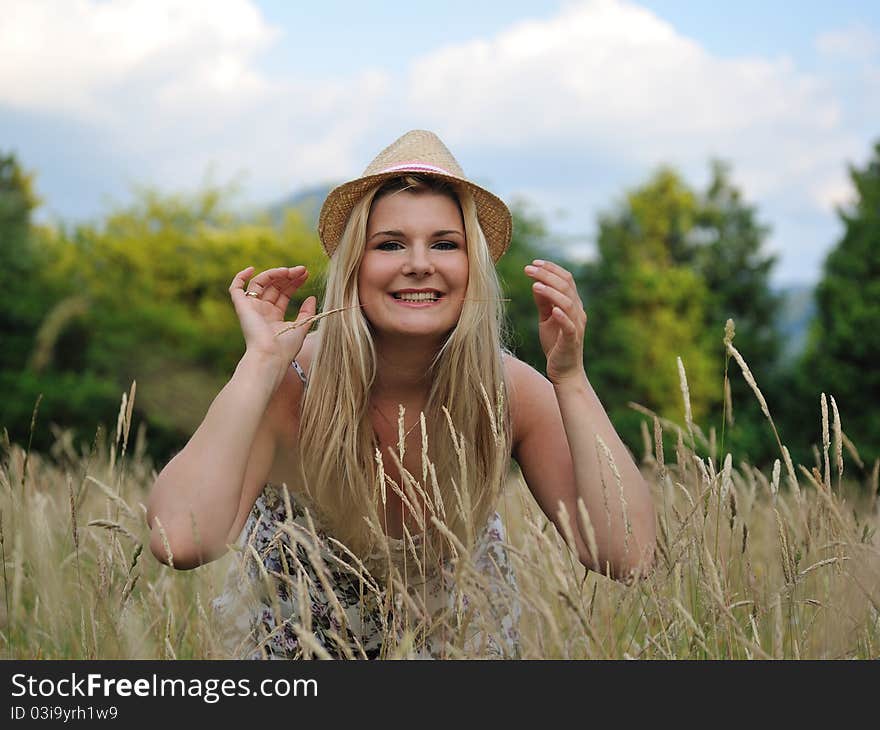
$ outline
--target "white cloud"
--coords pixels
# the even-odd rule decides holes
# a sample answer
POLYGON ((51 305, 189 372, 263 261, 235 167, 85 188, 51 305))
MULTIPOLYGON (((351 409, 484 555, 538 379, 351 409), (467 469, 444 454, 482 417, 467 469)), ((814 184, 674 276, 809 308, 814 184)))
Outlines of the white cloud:
POLYGON ((558 16, 546 21, 528 21, 504 31, 490 41, 476 41, 425 55, 412 68, 410 104, 455 140, 485 140, 486 145, 511 149, 532 145, 568 143, 573 154, 612 153, 625 162, 650 165, 665 160, 686 165, 716 152, 740 160, 738 171, 750 178, 758 195, 774 192, 792 178, 842 160, 833 138, 840 119, 839 103, 818 79, 797 71, 790 60, 718 59, 647 10, 619 0, 589 0, 567 6, 558 16))
POLYGON ((49 0, 14 0, 3 5, 4 22, 0 26, 0 47, 5 61, 0 67, 0 100, 13 106, 71 114, 88 119, 114 118, 113 94, 123 85, 134 84, 145 92, 143 102, 163 105, 193 93, 202 96, 251 98, 265 91, 265 84, 247 67, 251 56, 271 43, 276 33, 245 0, 195 0, 185 3, 162 0, 127 0, 111 3, 82 0, 60 3, 49 0))
MULTIPOLYGON (((522 22, 491 37, 427 53, 411 69, 409 102, 429 124, 444 130, 453 146, 463 144, 539 160, 543 149, 551 152, 561 167, 588 169, 595 160, 642 172, 663 162, 674 164, 692 180, 705 171, 708 157, 719 156, 733 163, 735 180, 752 200, 760 201, 761 213, 785 211, 785 215, 826 214, 846 194, 845 160, 864 156, 864 139, 845 130, 846 120, 838 89, 825 77, 799 70, 790 58, 718 57, 649 11, 627 0, 586 0, 570 3, 554 18, 522 22)), ((570 174, 553 191, 573 206, 585 199, 584 190, 573 190, 570 174)), ((772 243, 779 248, 800 246, 777 237, 772 243)), ((583 189, 597 184, 585 177, 583 189)))
POLYGON ((869 27, 864 25, 854 25, 847 28, 827 32, 818 36, 816 40, 816 48, 824 55, 860 60, 869 59, 880 54, 880 36, 869 27))
POLYGON ((121 0, 111 3, 89 0, 59 3, 52 0, 6 0, 0 30, 0 105, 33 113, 77 119, 100 131, 107 144, 135 170, 130 177, 173 189, 198 184, 209 167, 222 179, 247 171, 255 193, 275 198, 293 186, 350 172, 355 145, 368 126, 369 113, 387 89, 386 74, 366 69, 336 81, 270 77, 258 67, 258 57, 280 39, 280 30, 270 26, 251 0, 121 0), (351 115, 352 107, 363 111, 362 116, 351 115))
MULTIPOLYGON (((877 101, 862 101, 862 114, 845 100, 836 81, 800 70, 790 58, 720 58, 649 11, 628 0, 585 0, 570 3, 550 19, 523 21, 486 38, 427 51, 399 74, 396 69, 357 69, 346 76, 321 80, 265 73, 260 56, 282 40, 282 31, 270 25, 252 0, 67 0, 0 0, 0 107, 71 120, 96 131, 110 155, 132 170, 130 178, 174 189, 198 184, 209 166, 221 180, 243 171, 252 196, 272 199, 300 185, 353 175, 393 136, 415 126, 435 129, 461 158, 478 159, 483 167, 468 172, 504 179, 505 193, 525 192, 548 209, 569 209, 568 231, 587 229, 599 205, 611 205, 626 184, 638 183, 661 161, 678 166, 691 181, 704 173, 710 155, 732 161, 735 179, 764 214, 806 218, 827 214, 847 193, 845 162, 865 157, 865 142, 852 117, 871 118, 877 101)), ((876 37, 858 28, 823 35, 816 44, 825 54, 875 48, 876 37)), ((864 82, 878 88, 880 77, 866 73, 864 82)), ((776 247, 797 247, 777 237, 776 247)))

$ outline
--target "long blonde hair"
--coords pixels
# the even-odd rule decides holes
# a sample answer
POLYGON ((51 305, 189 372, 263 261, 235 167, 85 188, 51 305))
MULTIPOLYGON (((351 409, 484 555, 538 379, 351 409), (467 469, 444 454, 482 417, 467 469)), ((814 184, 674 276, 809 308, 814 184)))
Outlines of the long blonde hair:
MULTIPOLYGON (((368 216, 375 199, 391 191, 438 192, 454 198, 460 206, 466 234, 469 275, 460 317, 428 369, 431 386, 424 413, 428 452, 422 454, 422 471, 400 486, 405 495, 420 495, 426 507, 425 542, 433 556, 450 555, 449 541, 471 548, 498 503, 509 463, 511 439, 503 365, 504 312, 499 281, 478 220, 475 203, 467 190, 428 176, 408 175, 372 189, 355 205, 339 245, 330 261, 322 310, 346 308, 323 320, 302 408, 299 439, 304 493, 330 533, 362 558, 389 553, 376 506, 383 501, 383 489, 393 488, 383 466, 394 456, 379 453, 369 414, 370 394, 376 375, 377 360, 370 325, 359 305, 358 272, 365 245, 368 216), (444 525, 437 528, 432 516, 444 525)), ((402 469, 403 454, 397 454, 402 469)))

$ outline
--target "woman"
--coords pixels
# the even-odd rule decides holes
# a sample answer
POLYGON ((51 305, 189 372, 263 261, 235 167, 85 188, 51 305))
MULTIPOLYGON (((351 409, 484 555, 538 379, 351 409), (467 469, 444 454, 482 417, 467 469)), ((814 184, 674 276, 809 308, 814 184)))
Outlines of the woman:
POLYGON ((467 179, 446 146, 431 132, 413 130, 382 151, 362 175, 330 192, 319 218, 319 236, 330 258, 320 329, 305 336, 317 310, 313 296, 302 304, 294 327, 284 320, 287 303, 309 275, 303 266, 239 272, 228 289, 246 340, 246 353, 188 444, 160 473, 150 495, 148 514, 155 557, 178 568, 191 568, 217 558, 239 539, 249 574, 262 588, 252 628, 255 656, 386 656, 391 639, 415 642, 413 654, 449 655, 450 637, 476 613, 491 630, 471 631, 464 645, 504 656, 516 656, 516 593, 496 506, 513 456, 538 504, 563 535, 572 534, 579 560, 588 568, 622 580, 645 573, 652 565, 655 537, 652 495, 587 380, 582 358, 586 317, 571 274, 553 262, 535 261, 523 273, 532 279, 541 343, 547 358, 546 378, 504 350, 499 336, 503 310, 494 263, 509 245, 511 218, 504 202, 467 179), (485 589, 462 597, 459 584, 469 576, 493 574, 485 589))

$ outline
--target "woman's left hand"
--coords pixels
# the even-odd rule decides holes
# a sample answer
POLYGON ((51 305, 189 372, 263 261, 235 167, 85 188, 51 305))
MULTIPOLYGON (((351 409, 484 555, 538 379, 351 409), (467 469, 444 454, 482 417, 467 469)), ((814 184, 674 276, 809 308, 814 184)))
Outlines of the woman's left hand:
POLYGON ((547 377, 556 386, 567 380, 583 376, 583 344, 587 318, 572 275, 566 269, 550 261, 535 260, 533 264, 525 267, 525 273, 535 281, 532 289, 539 316, 539 335, 541 344, 547 360, 547 377))

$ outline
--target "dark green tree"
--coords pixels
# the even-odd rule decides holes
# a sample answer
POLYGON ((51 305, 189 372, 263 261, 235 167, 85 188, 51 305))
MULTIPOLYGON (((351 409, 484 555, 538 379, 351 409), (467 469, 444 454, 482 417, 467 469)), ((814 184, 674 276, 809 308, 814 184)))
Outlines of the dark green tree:
MULTIPOLYGON (((704 193, 695 192, 674 169, 660 168, 644 186, 629 192, 619 208, 600 217, 597 261, 586 268, 583 279, 593 326, 588 325, 587 348, 590 364, 588 371, 630 444, 635 444, 637 415, 626 407, 626 401, 636 401, 668 417, 681 420, 683 404, 675 358, 681 357, 687 374, 694 421, 705 430, 721 427, 723 404, 723 326, 729 317, 737 323, 737 346, 766 386, 773 380, 779 349, 774 323, 778 300, 768 285, 774 258, 761 250, 769 229, 757 221, 756 211, 730 181, 729 167, 718 161, 711 164, 711 180, 704 193)), ((749 387, 734 369, 731 380, 736 412, 735 428, 727 432, 725 449, 736 447, 737 454, 758 462, 768 457, 775 445, 749 387)))
MULTIPOLYGON (((54 440, 47 422, 68 423, 82 422, 86 414, 96 417, 110 413, 119 400, 119 391, 107 383, 88 374, 58 373, 37 373, 32 366, 34 351, 39 349, 40 330, 59 298, 59 291, 46 276, 53 259, 45 247, 49 232, 32 224, 32 214, 38 204, 33 183, 33 176, 22 169, 14 155, 0 155, 0 313, 0 431, 5 430, 12 441, 23 444, 32 443, 35 449, 46 450, 54 440), (35 427, 31 435, 31 421, 38 400, 40 407, 35 427)), ((93 434, 98 420, 91 418, 86 429, 93 434)))
POLYGON ((23 171, 13 154, 0 155, 0 310, 2 318, 0 322, 0 371, 23 369, 32 346, 35 329, 43 314, 38 281, 39 268, 32 238, 31 215, 38 202, 34 192, 32 176, 23 171))
MULTIPOLYGON (((43 395, 33 446, 44 451, 53 445, 52 424, 75 431, 76 443, 91 442, 98 424, 113 428, 122 396, 136 379, 135 420, 149 425, 148 447, 154 456, 165 459, 191 435, 243 352, 244 343, 227 290, 234 273, 251 263, 259 270, 279 265, 307 264, 312 275, 289 308, 292 314, 308 294, 319 294, 326 259, 315 234, 293 210, 278 223, 241 218, 232 212, 227 190, 208 188, 194 195, 169 195, 141 189, 131 205, 111 211, 102 221, 70 229, 37 229, 22 223, 16 230, 31 233, 15 240, 21 257, 13 257, 4 246, 2 254, 21 263, 30 252, 40 264, 30 277, 11 278, 0 293, 12 303, 35 302, 34 315, 18 328, 28 337, 18 349, 17 359, 0 372, 0 429, 6 427, 13 441, 27 444, 34 402, 43 395)), ((3 346, 10 327, 4 318, 3 346)))
POLYGON ((660 169, 644 186, 631 191, 616 209, 599 217, 598 258, 583 270, 581 280, 588 318, 585 348, 585 362, 588 375, 623 438, 634 449, 639 442, 639 422, 642 417, 627 405, 631 400, 679 422, 683 422, 684 410, 676 358, 681 356, 687 375, 694 420, 699 424, 719 398, 720 364, 712 356, 711 335, 705 327, 710 304, 709 292, 699 272, 692 264, 696 244, 691 235, 699 212, 698 198, 672 169, 660 169))
MULTIPOLYGON (((776 258, 762 250, 770 228, 758 221, 756 209, 744 201, 741 191, 731 183, 729 166, 717 160, 711 163, 711 178, 708 188, 700 198, 698 212, 690 238, 699 243, 692 251, 692 262, 706 284, 709 295, 705 326, 713 333, 715 352, 723 358, 722 332, 727 319, 733 319, 736 325, 735 345, 757 378, 764 394, 771 399, 771 407, 777 403, 782 390, 778 366, 781 348, 775 320, 781 304, 779 296, 772 291, 769 280, 776 258)), ((739 456, 758 464, 777 455, 777 448, 768 424, 752 392, 735 363, 731 363, 730 377, 734 424, 725 429, 725 450, 732 450, 739 456)), ((720 424, 723 415, 716 410, 711 417, 711 423, 720 424)), ((781 416, 785 411, 778 409, 777 415, 781 416)))
MULTIPOLYGON (((801 398, 811 405, 813 414, 817 414, 820 392, 833 396, 840 411, 843 431, 856 446, 868 468, 880 454, 880 418, 875 411, 880 398, 880 245, 880 142, 874 148, 872 157, 862 169, 850 166, 849 175, 856 193, 855 203, 847 210, 837 211, 845 227, 844 235, 827 257, 816 293, 816 315, 812 325, 807 347, 799 369, 801 398)), ((820 444, 818 415, 809 420, 812 442, 820 444)))
POLYGON ((715 160, 712 164, 712 178, 706 193, 702 196, 693 236, 702 243, 696 250, 695 262, 711 293, 707 325, 722 329, 728 317, 734 319, 737 327, 737 345, 758 372, 775 367, 780 351, 779 336, 775 326, 775 316, 780 304, 779 297, 770 289, 769 277, 777 257, 765 253, 763 247, 770 228, 758 222, 755 208, 744 201, 740 190, 733 186, 729 178, 729 166, 715 160))

